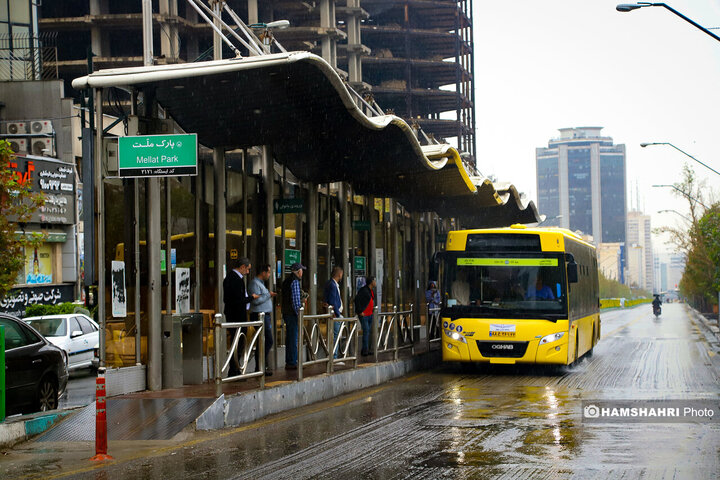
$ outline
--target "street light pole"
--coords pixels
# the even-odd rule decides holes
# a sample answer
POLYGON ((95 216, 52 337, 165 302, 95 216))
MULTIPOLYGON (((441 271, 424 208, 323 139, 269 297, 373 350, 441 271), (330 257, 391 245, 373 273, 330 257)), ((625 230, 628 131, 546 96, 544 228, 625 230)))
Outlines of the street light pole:
POLYGON ((715 34, 706 28, 700 25, 668 5, 664 3, 638 2, 635 4, 620 4, 616 6, 616 10, 620 12, 629 12, 639 8, 656 6, 663 7, 712 37, 716 40, 720 41, 720 37, 715 34))
POLYGON ((652 185, 652 187, 667 187, 672 188, 679 192, 687 198, 694 201, 702 206, 707 210, 709 209, 706 205, 683 190, 679 188, 674 185, 668 184, 659 184, 655 185, 652 185))
POLYGON ((648 146, 657 145, 666 145, 670 146, 700 164, 707 168, 716 174, 720 175, 720 172, 714 169, 708 165, 686 152, 671 143, 667 142, 652 142, 648 143, 641 143, 640 146, 644 148, 648 146))
POLYGON ((685 215, 673 209, 663 209, 665 210, 660 210, 656 212, 659 213, 674 213, 680 216, 690 223, 693 223, 691 219, 685 215))

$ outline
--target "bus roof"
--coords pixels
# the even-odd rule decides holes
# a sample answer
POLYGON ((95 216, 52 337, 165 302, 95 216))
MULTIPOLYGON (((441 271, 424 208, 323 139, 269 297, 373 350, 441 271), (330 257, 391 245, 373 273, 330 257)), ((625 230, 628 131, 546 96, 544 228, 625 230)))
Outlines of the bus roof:
POLYGON ((448 232, 448 240, 446 246, 446 250, 464 250, 468 234, 496 234, 500 233, 519 234, 536 234, 542 237, 550 235, 554 237, 560 235, 565 239, 571 240, 577 242, 595 250, 595 246, 587 242, 577 233, 567 229, 558 227, 529 227, 520 224, 516 224, 509 227, 481 229, 473 229, 457 230, 448 232), (451 248, 451 243, 455 243, 451 248))

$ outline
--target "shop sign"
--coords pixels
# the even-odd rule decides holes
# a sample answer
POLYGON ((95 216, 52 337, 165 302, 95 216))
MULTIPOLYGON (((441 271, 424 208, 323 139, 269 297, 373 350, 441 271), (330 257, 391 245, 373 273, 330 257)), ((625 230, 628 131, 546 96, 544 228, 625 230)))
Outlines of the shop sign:
POLYGON ((277 199, 273 200, 273 205, 274 213, 279 214, 300 213, 304 213, 304 202, 302 198, 291 198, 287 199, 277 199))
POLYGON ((28 223, 40 223, 69 225, 75 223, 76 196, 75 175, 74 166, 65 162, 17 157, 8 164, 15 176, 17 181, 22 185, 28 186, 33 193, 42 193, 45 201, 43 206, 34 211, 28 223))
POLYGON ((26 308, 31 305, 39 304, 50 305, 73 301, 74 291, 74 286, 70 284, 52 285, 41 287, 30 287, 13 289, 4 297, 0 301, 0 312, 6 313, 20 317, 24 317, 26 308))
POLYGON ((160 177, 197 175, 197 169, 198 147, 196 134, 168 134, 164 135, 153 135, 118 137, 118 173, 120 177, 160 177))

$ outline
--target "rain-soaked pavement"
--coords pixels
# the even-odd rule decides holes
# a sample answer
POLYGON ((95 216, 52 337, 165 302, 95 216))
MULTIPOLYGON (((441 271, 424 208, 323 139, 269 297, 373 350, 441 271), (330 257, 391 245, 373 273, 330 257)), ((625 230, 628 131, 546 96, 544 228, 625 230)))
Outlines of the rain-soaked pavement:
POLYGON ((19 446, 0 457, 2 478, 17 477, 119 479, 243 478, 254 479, 358 478, 367 479, 443 478, 462 479, 505 478, 510 479, 569 478, 720 479, 720 423, 632 423, 598 424, 582 423, 581 400, 674 399, 707 399, 720 402, 718 356, 681 304, 664 305, 661 319, 654 319, 648 306, 602 314, 603 336, 592 358, 584 359, 577 367, 557 370, 512 367, 464 369, 444 368, 413 375, 381 386, 275 416, 242 427, 215 432, 190 434, 167 442, 116 442, 109 445, 116 462, 95 466, 86 461, 93 445, 34 442, 19 446))

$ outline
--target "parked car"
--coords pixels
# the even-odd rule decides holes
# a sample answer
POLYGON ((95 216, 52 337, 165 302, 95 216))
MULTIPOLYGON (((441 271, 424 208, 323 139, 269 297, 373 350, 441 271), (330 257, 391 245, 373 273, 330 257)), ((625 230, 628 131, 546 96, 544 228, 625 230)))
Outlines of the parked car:
POLYGON ((5 338, 6 397, 6 411, 8 415, 50 410, 57 408, 58 400, 65 390, 68 381, 67 354, 60 348, 55 346, 41 335, 33 328, 17 318, 6 314, 0 314, 0 325, 4 326, 5 338))
POLYGON ((51 342, 65 351, 69 357, 68 367, 69 371, 85 368, 97 368, 99 357, 98 353, 99 345, 99 328, 96 322, 84 314, 72 314, 50 315, 24 318, 25 321, 51 342))

